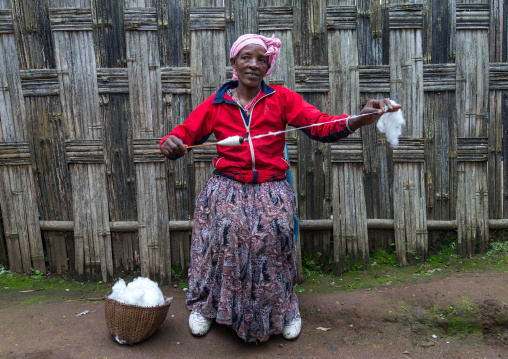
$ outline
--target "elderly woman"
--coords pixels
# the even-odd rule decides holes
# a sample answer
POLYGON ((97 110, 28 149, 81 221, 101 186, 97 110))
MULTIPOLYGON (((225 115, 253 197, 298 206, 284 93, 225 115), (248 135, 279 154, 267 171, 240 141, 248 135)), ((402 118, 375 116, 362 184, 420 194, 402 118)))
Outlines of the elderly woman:
POLYGON ((283 155, 285 140, 284 134, 253 139, 257 135, 286 129, 286 125, 301 127, 321 123, 325 124, 302 129, 310 138, 325 142, 335 142, 346 137, 362 126, 372 124, 386 111, 396 111, 400 106, 391 105, 388 99, 370 100, 359 114, 373 114, 349 119, 347 115, 330 116, 304 101, 300 95, 282 86, 267 86, 262 79, 273 71, 281 43, 279 38, 248 34, 238 38, 231 48, 230 61, 234 74, 232 80, 223 85, 192 112, 184 124, 178 126, 160 142, 160 150, 168 159, 175 159, 187 153, 187 146, 204 143, 213 132, 218 141, 240 134, 246 141, 237 147, 217 146, 218 157, 213 160, 215 171, 197 198, 191 244, 191 261, 188 273, 189 283, 186 304, 191 313, 189 319, 190 332, 196 336, 204 336, 208 331, 214 318, 217 323, 231 326, 241 338, 248 342, 265 342, 270 336, 282 333, 286 339, 295 339, 300 333, 302 323, 294 287, 297 270, 297 262, 294 232, 295 197, 292 188, 286 180, 286 170, 290 167, 283 155))

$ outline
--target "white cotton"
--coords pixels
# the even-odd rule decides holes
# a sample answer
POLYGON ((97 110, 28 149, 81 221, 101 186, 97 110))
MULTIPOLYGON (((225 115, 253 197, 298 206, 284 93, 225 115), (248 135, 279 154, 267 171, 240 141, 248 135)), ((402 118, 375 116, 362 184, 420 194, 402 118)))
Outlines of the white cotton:
MULTIPOLYGON (((383 114, 377 123, 377 128, 381 133, 385 133, 387 140, 392 147, 398 146, 399 138, 402 132, 402 126, 405 122, 402 111, 403 110, 399 110, 395 112, 390 112, 383 114)), ((392 105, 397 105, 396 101, 390 100, 392 105)))
POLYGON ((138 277, 128 284, 126 285, 124 280, 120 279, 112 288, 112 293, 108 298, 127 304, 145 307, 150 307, 163 305, 165 302, 164 297, 157 283, 152 281, 148 278, 142 277, 138 277))
POLYGON ((124 302, 122 299, 125 297, 126 285, 125 281, 121 278, 113 285, 112 289, 112 293, 109 297, 109 298, 120 302, 124 302))
POLYGON ((119 339, 118 334, 117 336, 116 334, 115 339, 119 344, 124 344, 127 342, 124 340, 119 339))
POLYGON ((241 136, 232 136, 218 142, 217 143, 218 145, 229 146, 237 146, 243 143, 244 143, 244 138, 241 136))

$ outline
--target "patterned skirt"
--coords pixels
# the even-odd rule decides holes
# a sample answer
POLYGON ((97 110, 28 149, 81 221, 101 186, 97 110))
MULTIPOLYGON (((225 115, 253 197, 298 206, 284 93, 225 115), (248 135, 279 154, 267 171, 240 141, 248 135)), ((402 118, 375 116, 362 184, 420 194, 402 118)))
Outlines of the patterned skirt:
POLYGON ((297 267, 296 249, 294 235, 294 215, 296 210, 294 192, 287 181, 277 181, 258 184, 247 184, 216 175, 211 177, 197 198, 191 244, 191 261, 188 274, 189 280, 189 290, 186 297, 187 307, 209 318, 215 318, 216 322, 230 326, 237 332, 238 336, 247 342, 265 342, 272 335, 280 334, 285 323, 291 321, 298 312, 298 300, 293 288, 296 281, 297 267))

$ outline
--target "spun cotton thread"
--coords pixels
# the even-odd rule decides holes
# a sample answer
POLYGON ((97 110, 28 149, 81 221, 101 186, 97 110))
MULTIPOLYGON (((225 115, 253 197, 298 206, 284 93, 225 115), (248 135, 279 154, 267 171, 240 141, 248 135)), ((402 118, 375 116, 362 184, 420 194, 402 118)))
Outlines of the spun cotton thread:
POLYGON ((244 143, 244 138, 241 136, 232 136, 217 142, 217 145, 230 146, 237 146, 243 143, 244 143))
POLYGON ((138 277, 126 285, 125 281, 120 278, 112 288, 112 293, 109 298, 122 303, 144 307, 151 307, 163 305, 165 302, 164 297, 157 283, 152 281, 148 278, 142 277, 138 277))
MULTIPOLYGON (((401 127, 404 122, 402 113, 399 109, 399 111, 384 114, 379 120, 377 126, 381 133, 386 133, 387 138, 391 145, 394 146, 398 145, 398 138, 401 133, 401 127), (397 114, 396 117, 392 115, 397 114)), ((254 136, 252 139, 262 138, 268 136, 274 136, 279 134, 302 129, 305 128, 322 125, 326 123, 341 121, 346 121, 347 117, 343 119, 340 119, 326 122, 313 124, 306 126, 292 129, 273 132, 271 131, 267 133, 254 136)), ((243 144, 246 140, 241 136, 231 136, 215 143, 216 145, 229 146, 237 146, 243 144)), ((351 118, 360 117, 373 114, 376 112, 349 117, 351 118)), ((203 145, 192 146, 190 147, 204 146, 207 144, 203 145)), ((395 102, 391 100, 392 104, 396 104, 395 102)))
MULTIPOLYGON (((387 140, 392 147, 398 146, 399 138, 402 132, 402 126, 405 122, 402 111, 403 110, 399 110, 395 112, 388 112, 382 115, 380 119, 378 120, 377 125, 378 130, 386 135, 387 140)), ((392 105, 398 105, 395 101, 391 100, 390 101, 392 105)))

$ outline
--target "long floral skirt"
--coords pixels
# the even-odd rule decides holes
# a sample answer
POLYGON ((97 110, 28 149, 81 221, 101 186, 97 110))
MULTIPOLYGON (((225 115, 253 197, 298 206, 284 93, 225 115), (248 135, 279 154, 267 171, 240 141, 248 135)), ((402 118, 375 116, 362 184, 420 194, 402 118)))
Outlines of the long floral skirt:
POLYGON ((187 307, 209 318, 215 318, 217 323, 224 324, 232 327, 242 339, 248 342, 260 342, 268 340, 269 336, 282 333, 283 324, 292 320, 298 312, 298 300, 293 288, 296 280, 297 262, 294 229, 295 200, 294 193, 287 181, 277 181, 258 184, 246 184, 214 174, 197 198, 194 219, 194 225, 191 243, 191 261, 188 274, 189 280, 189 290, 186 297, 187 307))

